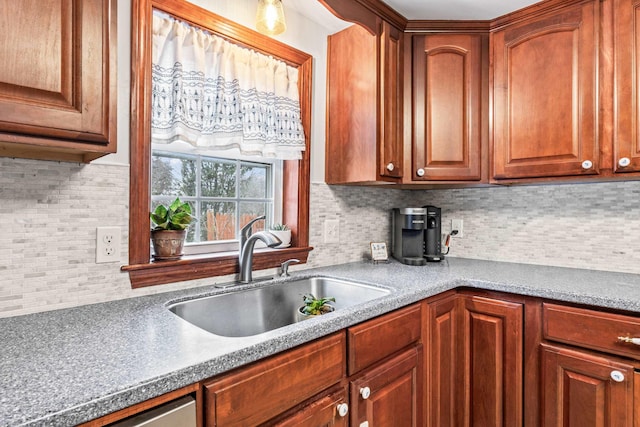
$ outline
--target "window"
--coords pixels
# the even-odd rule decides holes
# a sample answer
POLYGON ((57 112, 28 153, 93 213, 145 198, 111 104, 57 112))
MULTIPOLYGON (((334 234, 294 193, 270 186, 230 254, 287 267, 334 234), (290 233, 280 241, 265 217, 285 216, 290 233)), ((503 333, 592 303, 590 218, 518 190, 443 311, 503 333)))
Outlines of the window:
MULTIPOLYGON (((190 203, 194 214, 198 219, 188 230, 185 254, 196 254, 237 250, 239 230, 252 219, 262 215, 266 216, 266 224, 281 222, 282 186, 281 161, 264 159, 260 162, 171 151, 153 150, 152 159, 151 210, 161 203, 168 204, 177 196, 190 203)), ((257 223, 255 229, 260 228, 257 223)))
POLYGON ((172 282, 238 273, 237 249, 231 253, 191 255, 176 261, 151 262, 149 249, 150 233, 149 213, 152 199, 151 182, 152 158, 151 134, 151 26, 154 8, 246 47, 282 60, 291 66, 297 67, 299 74, 298 86, 306 148, 300 160, 286 160, 282 162, 282 221, 288 224, 292 231, 292 243, 289 249, 265 249, 256 253, 254 257, 254 269, 264 269, 278 266, 287 259, 297 258, 305 263, 310 249, 309 244, 309 138, 311 127, 312 57, 307 54, 182 0, 132 0, 132 50, 130 155, 131 159, 130 182, 129 264, 122 268, 128 272, 133 288, 172 282))

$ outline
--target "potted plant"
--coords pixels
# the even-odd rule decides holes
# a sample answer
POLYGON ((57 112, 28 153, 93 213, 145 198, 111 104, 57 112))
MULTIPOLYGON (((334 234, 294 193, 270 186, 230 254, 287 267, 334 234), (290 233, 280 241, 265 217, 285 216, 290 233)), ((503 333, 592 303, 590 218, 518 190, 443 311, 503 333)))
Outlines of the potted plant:
POLYGON ((332 312, 336 309, 330 303, 336 301, 334 297, 317 298, 312 294, 304 294, 303 299, 304 305, 299 308, 296 314, 299 320, 303 320, 312 317, 321 315, 332 312))
POLYGON ((191 214, 191 206, 186 202, 182 202, 178 197, 168 206, 161 204, 156 207, 154 211, 150 213, 150 220, 156 225, 151 231, 151 239, 153 244, 155 260, 172 260, 179 259, 183 254, 183 248, 187 230, 188 227, 195 218, 191 214))
POLYGON ((287 225, 285 224, 276 223, 271 225, 269 232, 274 235, 279 239, 283 242, 275 248, 285 248, 290 246, 291 242, 291 231, 287 225))

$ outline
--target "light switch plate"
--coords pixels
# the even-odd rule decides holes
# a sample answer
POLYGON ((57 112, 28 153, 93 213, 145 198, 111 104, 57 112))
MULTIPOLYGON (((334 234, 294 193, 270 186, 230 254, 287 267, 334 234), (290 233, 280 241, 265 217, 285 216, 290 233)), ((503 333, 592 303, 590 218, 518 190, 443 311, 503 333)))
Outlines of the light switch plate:
POLYGON ((328 219, 324 221, 324 243, 339 243, 340 239, 339 238, 339 227, 340 223, 339 220, 328 220, 328 219))

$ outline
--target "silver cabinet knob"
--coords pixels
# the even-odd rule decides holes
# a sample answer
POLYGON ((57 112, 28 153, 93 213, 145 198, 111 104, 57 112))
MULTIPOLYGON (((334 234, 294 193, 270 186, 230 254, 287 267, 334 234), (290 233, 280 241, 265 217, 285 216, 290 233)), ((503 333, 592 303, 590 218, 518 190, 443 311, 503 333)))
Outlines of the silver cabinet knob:
POLYGON ((589 160, 584 160, 581 165, 583 169, 587 170, 592 168, 593 166, 593 162, 589 160))
POLYGON ((425 174, 425 170, 423 168, 419 168, 416 172, 417 176, 419 177, 423 177, 425 174))
POLYGON ((625 157, 624 157, 620 159, 619 158, 618 165, 621 167, 625 167, 629 166, 631 162, 629 158, 625 157))
POLYGON ((394 164, 391 162, 386 165, 386 169, 390 172, 394 170, 395 168, 394 164))
POLYGON ((623 382, 625 379, 625 377, 623 373, 617 370, 613 370, 610 375, 613 381, 618 382, 623 382))
POLYGON ((336 408, 339 416, 341 417, 345 417, 348 414, 349 408, 347 403, 340 403, 342 404, 338 404, 336 408))
POLYGON ((370 395, 371 392, 369 387, 362 387, 364 388, 360 388, 360 394, 362 398, 366 400, 367 399, 371 396, 370 395))

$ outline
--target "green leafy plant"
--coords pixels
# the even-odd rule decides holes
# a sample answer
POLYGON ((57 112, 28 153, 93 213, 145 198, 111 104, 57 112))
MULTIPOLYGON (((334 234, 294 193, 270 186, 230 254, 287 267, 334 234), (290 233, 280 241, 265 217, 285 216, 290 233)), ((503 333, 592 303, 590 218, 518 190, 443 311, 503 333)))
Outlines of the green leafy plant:
POLYGON ((156 207, 154 211, 150 213, 150 219, 156 226, 152 230, 183 230, 187 228, 195 218, 192 214, 191 206, 187 202, 183 202, 177 197, 168 207, 162 204, 156 207))
POLYGON ((285 224, 276 223, 271 225, 270 230, 277 231, 288 231, 289 229, 287 225, 285 224))
POLYGON ((303 297, 304 305, 300 310, 303 314, 310 315, 321 315, 333 311, 334 307, 329 302, 335 302, 335 297, 321 298, 317 298, 312 294, 305 294, 303 297))

